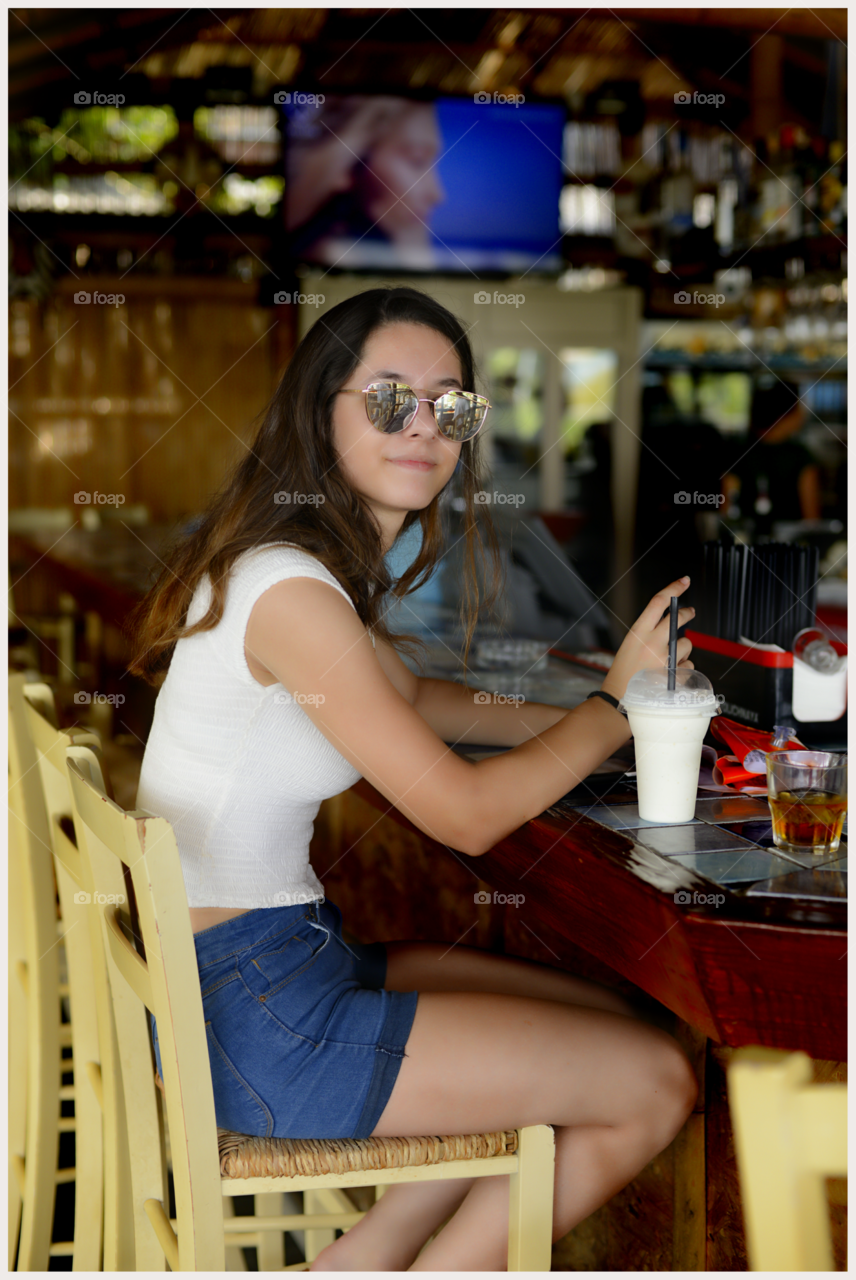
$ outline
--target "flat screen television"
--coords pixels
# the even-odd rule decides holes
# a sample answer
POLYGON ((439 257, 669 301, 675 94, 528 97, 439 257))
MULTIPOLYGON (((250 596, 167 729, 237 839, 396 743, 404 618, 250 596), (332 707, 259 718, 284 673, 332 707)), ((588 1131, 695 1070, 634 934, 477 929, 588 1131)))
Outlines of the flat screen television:
POLYGON ((456 97, 417 98, 354 94, 321 94, 283 92, 275 95, 282 107, 287 172, 285 214, 293 261, 343 269, 390 271, 552 273, 562 269, 559 199, 562 183, 562 143, 566 112, 562 104, 535 102, 517 103, 456 97))

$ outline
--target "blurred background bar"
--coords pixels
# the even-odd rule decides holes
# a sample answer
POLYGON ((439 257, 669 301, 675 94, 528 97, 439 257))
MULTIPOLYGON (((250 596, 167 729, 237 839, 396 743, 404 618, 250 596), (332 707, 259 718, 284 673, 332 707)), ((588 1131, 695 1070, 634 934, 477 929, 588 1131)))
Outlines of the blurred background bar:
MULTIPOLYGON (((39 662, 65 691, 123 684, 126 735, 146 739, 152 695, 122 674, 129 650, 122 619, 157 574, 165 546, 191 528, 247 442, 299 339, 338 300, 379 283, 409 281, 440 297, 467 325, 491 408, 485 434, 491 512, 501 532, 507 585, 498 625, 485 617, 478 636, 528 638, 572 652, 611 651, 654 591, 685 571, 695 576, 698 608, 734 612, 735 600, 700 601, 704 542, 801 543, 820 559, 817 620, 833 639, 846 640, 847 253, 845 10, 439 10, 428 12, 287 9, 189 10, 170 22, 155 10, 10 10, 10 633, 16 661, 39 662)), ((439 665, 459 641, 457 565, 453 548, 428 584, 397 607, 403 625, 431 635, 439 665)), ((454 478, 441 502, 452 549, 460 500, 454 478)), ((402 571, 419 550, 411 534, 389 553, 402 571)))
MULTIPOLYGON (((655 592, 687 573, 697 630, 714 639, 692 656, 718 689, 742 673, 723 635, 763 642, 773 613, 816 627, 843 648, 847 640, 847 9, 166 9, 14 8, 9 10, 9 664, 52 685, 63 724, 98 728, 118 803, 133 807, 157 690, 126 673, 135 646, 126 620, 246 450, 300 338, 340 300, 381 284, 413 284, 438 298, 464 322, 491 407, 484 430, 484 496, 501 538, 506 587, 494 617, 479 616, 468 679, 482 690, 573 708, 600 684, 625 633, 655 592), (764 564, 780 565, 808 609, 798 609, 764 564)), ((366 783, 334 799, 320 811, 312 856, 372 937, 447 937, 568 969, 613 986, 619 972, 671 1009, 704 1086, 697 1111, 679 1138, 614 1199, 553 1246, 553 1270, 738 1272, 748 1267, 725 1091, 726 1046, 757 1039, 755 1009, 770 1007, 782 1044, 826 1054, 839 1029, 803 994, 841 989, 838 929, 846 896, 846 855, 825 888, 816 869, 759 888, 764 923, 749 946, 720 916, 659 927, 675 883, 655 850, 576 818, 532 861, 534 823, 522 828, 511 888, 529 868, 535 928, 495 905, 470 922, 473 869, 395 829, 385 798, 365 841, 366 783), (787 934, 769 922, 787 898, 787 934)), ((461 679, 461 485, 453 475, 439 503, 447 549, 429 582, 394 606, 391 627, 423 635, 430 677, 461 679)), ((575 798, 630 803, 629 746, 579 785, 575 798)), ((846 1269, 846 1186, 831 1192, 836 1267, 846 1269)), ((420 551, 418 524, 389 550, 391 573, 402 575, 420 551)), ((753 666, 726 713, 743 717, 762 680, 753 666)), ((738 826, 724 836, 732 885, 737 861, 738 826)), ((58 1189, 57 1222, 71 1213, 67 1184, 58 1189)), ((846 714, 817 733, 846 734, 846 714)))

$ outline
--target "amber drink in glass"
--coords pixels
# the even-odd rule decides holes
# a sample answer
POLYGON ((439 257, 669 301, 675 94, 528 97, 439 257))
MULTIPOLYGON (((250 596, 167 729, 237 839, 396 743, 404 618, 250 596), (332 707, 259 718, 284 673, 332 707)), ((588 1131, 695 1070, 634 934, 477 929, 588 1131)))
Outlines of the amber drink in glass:
POLYGON ((768 753, 766 757, 767 766, 768 798, 772 817, 774 846, 786 853, 825 855, 838 851, 847 805, 847 756, 841 753, 804 750, 768 753))

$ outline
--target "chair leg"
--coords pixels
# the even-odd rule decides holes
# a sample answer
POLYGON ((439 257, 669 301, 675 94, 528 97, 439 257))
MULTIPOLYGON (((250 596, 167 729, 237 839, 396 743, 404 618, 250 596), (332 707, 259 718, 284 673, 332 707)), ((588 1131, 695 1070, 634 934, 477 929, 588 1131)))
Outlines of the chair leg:
MULTIPOLYGON (((354 1206, 342 1189, 329 1188, 303 1192, 303 1210, 304 1214, 317 1213, 354 1212, 354 1206)), ((305 1257, 308 1264, 314 1261, 323 1249, 335 1241, 335 1230, 331 1228, 318 1228, 305 1230, 305 1257)))
MULTIPOLYGON (((242 1248, 239 1245, 227 1245, 225 1247, 226 1267, 227 1271, 244 1271, 248 1269, 242 1248)), ((229 1220, 235 1216, 233 1198, 225 1195, 223 1199, 224 1226, 227 1233, 229 1229, 229 1220)))
POLYGON ((554 1132, 549 1125, 524 1127, 518 1131, 518 1170, 510 1176, 510 1204, 508 1250, 508 1271, 549 1271, 551 1267, 555 1148, 554 1132))
MULTIPOLYGON (((258 1271, 282 1270, 285 1265, 285 1233, 281 1231, 265 1230, 260 1232, 257 1249, 258 1271)), ((254 1213, 257 1218, 282 1215, 285 1211, 282 1193, 273 1193, 269 1194, 257 1194, 254 1198, 254 1213)))

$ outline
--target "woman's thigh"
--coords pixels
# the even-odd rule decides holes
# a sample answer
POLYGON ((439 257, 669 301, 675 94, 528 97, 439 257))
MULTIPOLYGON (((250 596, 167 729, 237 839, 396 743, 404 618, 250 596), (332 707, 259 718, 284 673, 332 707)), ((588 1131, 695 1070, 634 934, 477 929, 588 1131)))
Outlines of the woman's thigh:
POLYGON ((420 991, 416 1014, 394 1089, 373 1133, 377 1136, 405 1136, 426 1133, 475 1133, 542 1123, 557 1125, 623 1125, 644 1116, 655 1132, 662 1126, 665 1147, 695 1102, 697 1086, 688 1063, 676 1042, 663 1031, 639 1020, 603 1010, 524 996, 488 993, 420 991))
POLYGON ((400 991, 469 991, 534 997, 606 1010, 628 1016, 640 1016, 621 994, 597 983, 577 977, 556 968, 520 958, 493 953, 467 946, 417 942, 392 942, 386 944, 388 961, 384 989, 400 991))

